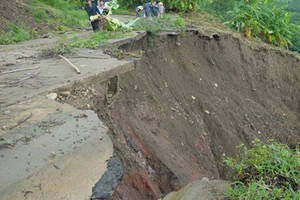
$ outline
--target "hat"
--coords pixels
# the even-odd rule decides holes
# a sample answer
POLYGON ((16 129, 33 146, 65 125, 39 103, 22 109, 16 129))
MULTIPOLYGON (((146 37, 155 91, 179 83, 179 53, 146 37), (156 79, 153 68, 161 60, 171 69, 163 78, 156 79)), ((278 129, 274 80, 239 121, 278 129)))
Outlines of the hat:
POLYGON ((139 6, 137 7, 139 10, 143 10, 143 6, 139 6))
POLYGON ((158 5, 163 5, 163 3, 161 2, 159 2, 158 5))

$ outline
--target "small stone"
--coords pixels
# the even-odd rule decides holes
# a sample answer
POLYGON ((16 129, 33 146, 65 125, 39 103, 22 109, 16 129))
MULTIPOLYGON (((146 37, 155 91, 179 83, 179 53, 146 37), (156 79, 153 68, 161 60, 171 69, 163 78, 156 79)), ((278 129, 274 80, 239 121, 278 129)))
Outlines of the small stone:
POLYGON ((49 157, 53 159, 54 158, 56 157, 56 153, 53 151, 51 152, 50 153, 49 157))
POLYGON ((205 111, 205 113, 209 114, 211 113, 207 110, 203 110, 205 111))
POLYGON ((70 91, 62 91, 61 93, 60 91, 60 95, 63 97, 67 98, 71 95, 70 91))
POLYGON ((202 181, 209 182, 209 179, 207 177, 203 177, 202 180, 202 181))
POLYGON ((47 98, 51 100, 55 100, 57 97, 58 96, 57 93, 48 93, 50 94, 46 95, 47 98))
POLYGON ((192 95, 191 97, 194 101, 196 98, 196 97, 192 95))

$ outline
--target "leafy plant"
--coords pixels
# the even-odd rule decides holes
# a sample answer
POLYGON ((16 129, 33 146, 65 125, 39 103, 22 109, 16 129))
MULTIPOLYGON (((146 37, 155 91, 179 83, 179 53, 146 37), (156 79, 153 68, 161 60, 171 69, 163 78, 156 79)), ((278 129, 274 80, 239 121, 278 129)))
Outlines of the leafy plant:
POLYGON ((287 146, 273 141, 269 141, 264 145, 260 140, 256 139, 253 143, 253 147, 249 149, 242 145, 238 147, 240 153, 237 158, 226 158, 224 162, 233 169, 236 174, 234 178, 235 182, 228 191, 228 195, 233 199, 254 199, 252 200, 261 199, 297 199, 300 194, 300 149, 292 150, 287 146))
POLYGON ((167 0, 167 4, 169 8, 175 10, 183 12, 191 11, 193 10, 197 10, 199 7, 199 2, 201 1, 193 0, 188 0, 184 1, 180 0, 167 0))
POLYGON ((229 12, 233 17, 230 21, 226 22, 231 28, 237 31, 243 32, 246 37, 258 37, 269 43, 286 48, 291 45, 292 31, 292 27, 290 24, 291 13, 286 12, 284 8, 278 8, 273 5, 274 1, 270 0, 242 0, 235 8, 233 11, 229 12))
POLYGON ((161 19, 156 19, 156 18, 151 20, 147 18, 142 18, 137 21, 133 26, 133 29, 136 30, 145 30, 150 33, 155 34, 159 32, 165 31, 176 30, 182 30, 185 28, 186 24, 183 18, 178 15, 167 14, 161 19))

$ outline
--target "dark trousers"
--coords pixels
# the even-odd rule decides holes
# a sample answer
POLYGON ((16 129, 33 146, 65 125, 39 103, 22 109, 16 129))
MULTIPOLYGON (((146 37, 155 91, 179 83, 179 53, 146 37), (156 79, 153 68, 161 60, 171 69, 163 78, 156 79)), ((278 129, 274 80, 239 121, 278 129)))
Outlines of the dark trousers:
POLYGON ((99 21, 100 20, 95 20, 91 22, 92 27, 94 32, 99 30, 99 25, 98 27, 99 21))

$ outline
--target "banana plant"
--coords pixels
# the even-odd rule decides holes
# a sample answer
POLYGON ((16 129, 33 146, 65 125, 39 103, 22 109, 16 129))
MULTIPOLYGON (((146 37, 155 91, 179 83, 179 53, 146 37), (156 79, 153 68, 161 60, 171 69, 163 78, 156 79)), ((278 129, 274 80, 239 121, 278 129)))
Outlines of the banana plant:
POLYGON ((199 0, 198 1, 196 0, 167 0, 167 4, 170 9, 172 9, 183 12, 189 12, 187 11, 197 10, 199 7, 199 0))
POLYGON ((292 29, 293 29, 290 23, 291 14, 286 11, 284 7, 278 9, 274 4, 275 0, 243 0, 228 14, 232 14, 232 19, 225 23, 233 29, 238 31, 243 32, 245 37, 258 37, 265 41, 274 45, 284 47, 282 48, 287 48, 291 45, 292 29))

